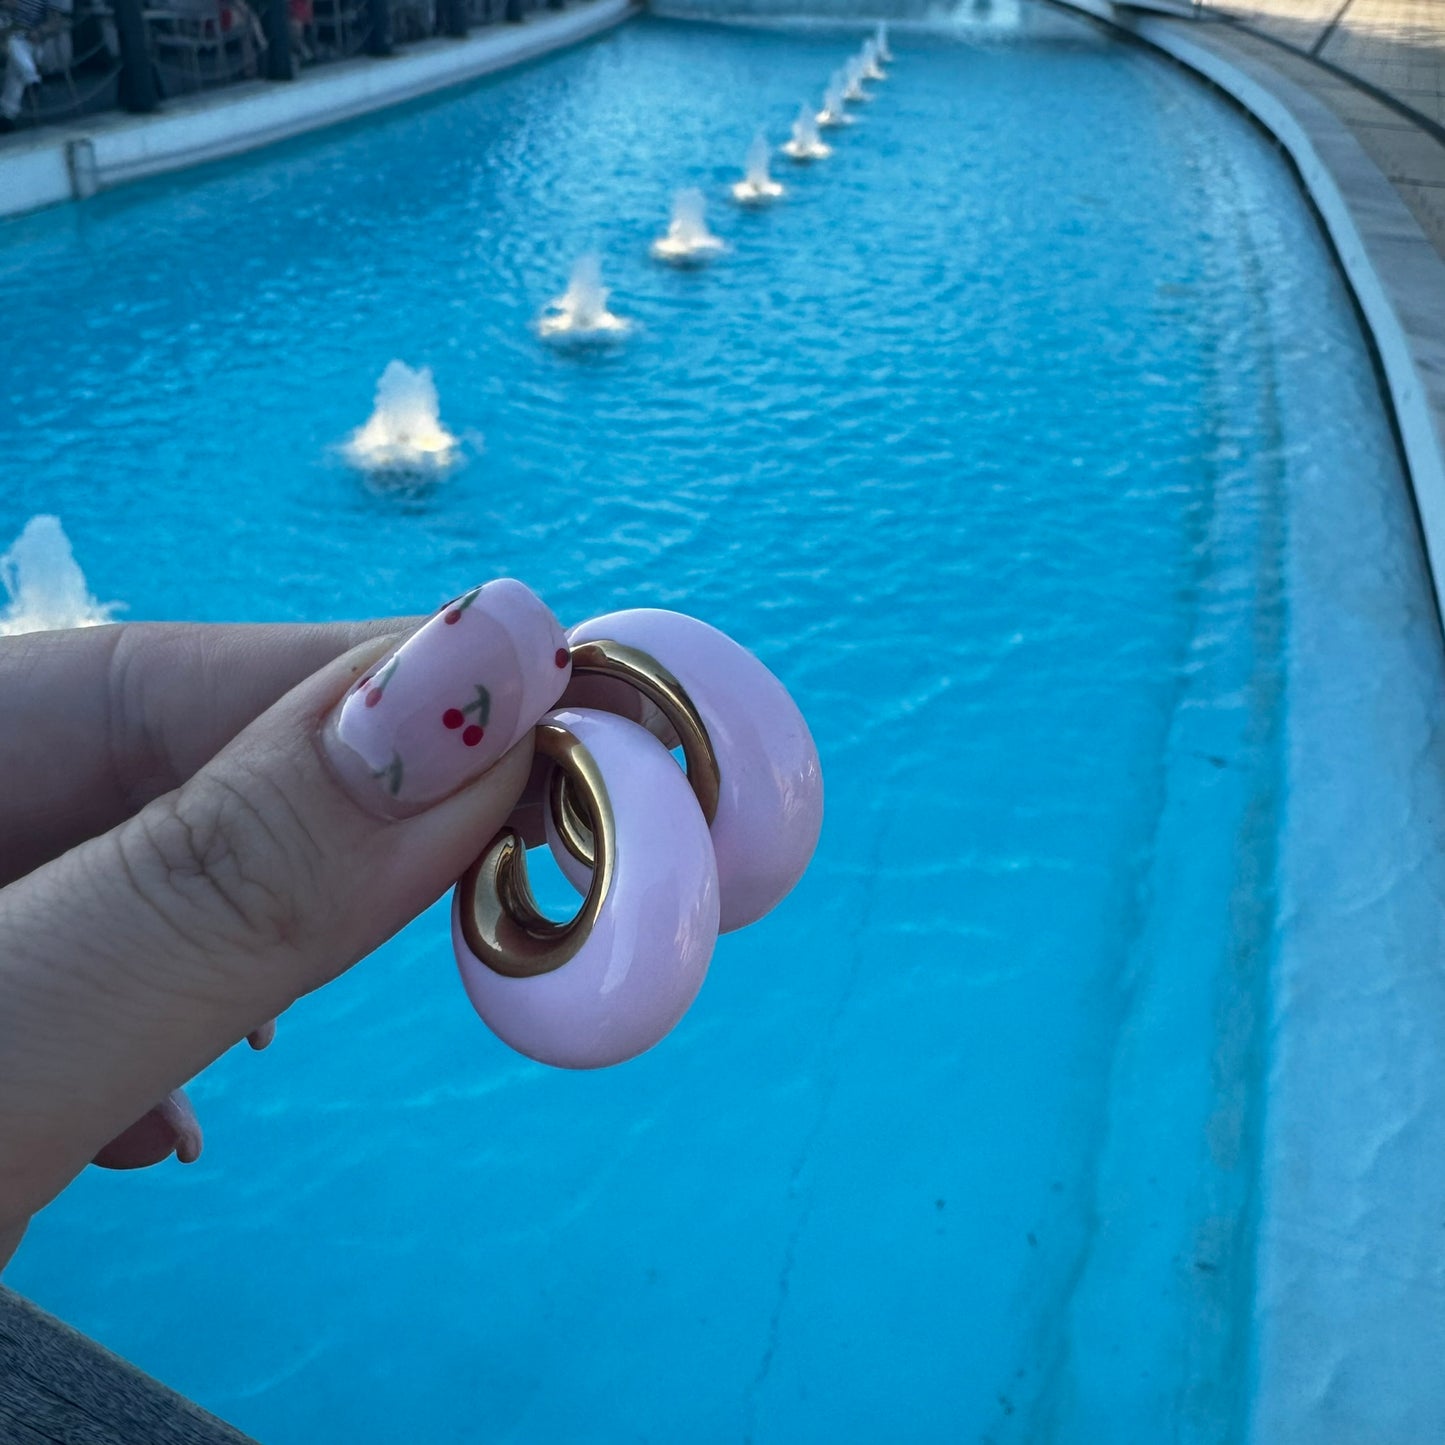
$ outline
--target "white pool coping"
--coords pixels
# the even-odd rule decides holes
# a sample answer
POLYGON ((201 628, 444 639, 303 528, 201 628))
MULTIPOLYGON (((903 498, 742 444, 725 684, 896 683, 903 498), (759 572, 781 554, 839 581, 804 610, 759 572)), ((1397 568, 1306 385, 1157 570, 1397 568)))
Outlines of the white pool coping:
POLYGON ((166 104, 160 112, 144 116, 110 113, 36 131, 30 138, 0 146, 0 216, 16 215, 138 180, 234 155, 433 93, 585 40, 639 13, 638 0, 581 0, 562 11, 537 13, 518 25, 496 25, 463 40, 440 38, 409 46, 386 58, 365 57, 305 71, 292 82, 254 81, 166 104))
POLYGON ((1430 576, 1422 576, 1409 525, 1391 530, 1388 499, 1368 500, 1387 480, 1355 475, 1354 484, 1290 499, 1292 610, 1284 824, 1269 1012, 1248 1437, 1259 1445, 1436 1445, 1445 1438, 1445 906, 1440 880, 1445 849, 1445 769, 1441 765, 1442 660, 1438 619, 1422 615, 1420 600, 1445 588, 1445 264, 1396 190, 1334 110, 1303 86, 1244 51, 1232 55, 1223 26, 1117 11, 1109 0, 1059 0, 1152 45, 1211 81, 1270 130, 1292 159, 1333 243, 1377 350, 1422 528, 1430 576))

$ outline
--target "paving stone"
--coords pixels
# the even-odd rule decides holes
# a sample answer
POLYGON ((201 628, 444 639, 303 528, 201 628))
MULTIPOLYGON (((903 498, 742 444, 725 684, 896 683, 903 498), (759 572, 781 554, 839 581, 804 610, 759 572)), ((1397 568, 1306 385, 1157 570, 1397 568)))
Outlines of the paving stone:
POLYGON ((1206 0, 1205 12, 1232 18, 1253 30, 1338 67, 1399 99, 1437 124, 1445 124, 1445 0, 1206 0))

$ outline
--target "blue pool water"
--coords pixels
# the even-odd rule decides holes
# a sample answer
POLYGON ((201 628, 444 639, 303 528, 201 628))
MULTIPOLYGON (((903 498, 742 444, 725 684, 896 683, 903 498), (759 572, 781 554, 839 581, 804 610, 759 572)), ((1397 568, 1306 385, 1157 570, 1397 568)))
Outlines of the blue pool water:
POLYGON ((1042 10, 1016 26, 899 29, 894 74, 824 166, 784 171, 788 200, 762 216, 728 210, 723 195, 759 122, 777 138, 860 35, 826 27, 756 29, 654 20, 419 108, 0 228, 11 403, 0 415, 0 539, 42 511, 61 515, 96 595, 142 618, 289 620, 422 611, 484 577, 522 576, 569 622, 632 603, 692 610, 741 638, 787 681, 815 729, 830 793, 816 866, 776 915, 721 944, 699 1004, 665 1044, 635 1064, 594 1076, 550 1072, 507 1052, 473 1017, 455 977, 441 908, 286 1017, 268 1055, 234 1051, 193 1085, 208 1144, 198 1166, 85 1177, 36 1223, 7 1280, 266 1442, 1211 1442, 1238 1438, 1248 1403, 1253 1246, 1288 639, 1286 495, 1301 469, 1326 457, 1393 474, 1392 442, 1350 304, 1289 172, 1249 124, 1175 71, 1042 10), (474 437, 468 465, 420 493, 369 488, 336 457, 392 357, 434 369, 447 425, 474 437), (528 327, 588 248, 639 331, 609 355, 557 356, 528 327), (730 254, 698 275, 657 269, 645 253, 682 184, 702 185, 730 254))

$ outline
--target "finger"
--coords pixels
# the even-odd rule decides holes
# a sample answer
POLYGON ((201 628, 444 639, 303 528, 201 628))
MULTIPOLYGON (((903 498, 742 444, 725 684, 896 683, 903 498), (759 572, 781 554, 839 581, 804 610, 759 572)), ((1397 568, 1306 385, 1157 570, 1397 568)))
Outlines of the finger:
MULTIPOLYGON (((101 1148, 91 1162, 104 1168, 127 1169, 145 1167, 161 1162, 174 1152, 181 1163, 190 1163, 199 1158, 203 1145, 202 1127, 184 1090, 176 1089, 165 1100, 101 1148)), ((275 1040, 276 1020, 272 1019, 247 1034, 247 1042, 254 1051, 263 1051, 275 1040)))
POLYGON ((117 1170, 141 1168, 160 1162, 174 1152, 182 1163, 190 1163, 199 1158, 204 1145, 200 1123, 184 1090, 177 1089, 99 1150, 92 1161, 102 1167, 117 1170))
MULTIPOLYGON (((190 1163, 199 1158, 204 1143, 199 1121, 185 1092, 177 1088, 164 1101, 100 1149, 92 1161, 101 1168, 124 1169, 146 1167, 166 1159, 173 1151, 181 1163, 190 1163)), ((263 1051, 275 1040, 276 1022, 273 1018, 247 1035, 247 1042, 254 1051, 263 1051)))
POLYGON ((507 820, 506 826, 518 832, 528 848, 539 846, 545 841, 544 809, 547 805, 546 786, 551 767, 545 758, 539 756, 534 758, 532 767, 520 798, 507 820))
POLYGON ((5 779, 5 828, 0 840, 0 886, 83 841, 116 825, 152 799, 178 786, 259 714, 300 681, 363 640, 411 629, 416 618, 327 625, 259 625, 131 624, 0 638, 0 778, 5 779))
MULTIPOLYGON (((166 1159, 173 1151, 182 1163, 194 1162, 200 1156, 203 1141, 199 1122, 185 1092, 179 1089, 100 1149, 92 1161, 101 1167, 123 1169, 146 1167, 166 1159)), ((271 1019, 247 1035, 247 1042, 254 1051, 263 1051, 274 1041, 277 1020, 271 1019)))
POLYGON ((0 1271, 8 1264, 23 1237, 28 1226, 28 1219, 22 1219, 10 1224, 0 1224, 0 1271))
POLYGON ((531 765, 531 728, 561 693, 570 668, 561 630, 546 608, 517 582, 481 588, 434 617, 392 653, 374 643, 321 670, 269 709, 181 788, 160 798, 111 833, 75 848, 0 893, 0 1202, 0 1224, 41 1206, 108 1142, 231 1045, 364 956, 443 893, 503 822, 520 795, 531 765))
POLYGON ((276 1032, 276 1021, 274 1017, 247 1035, 247 1040, 251 1048, 256 1051, 265 1050, 274 1040, 276 1032))
MULTIPOLYGON (((677 748, 679 740, 672 726, 660 709, 635 688, 619 679, 574 673, 558 706, 596 708, 625 717, 647 728, 669 749, 677 748)), ((545 840, 545 812, 550 806, 546 793, 551 768, 539 758, 535 763, 522 797, 507 823, 508 827, 518 831, 528 848, 540 846, 545 840)))

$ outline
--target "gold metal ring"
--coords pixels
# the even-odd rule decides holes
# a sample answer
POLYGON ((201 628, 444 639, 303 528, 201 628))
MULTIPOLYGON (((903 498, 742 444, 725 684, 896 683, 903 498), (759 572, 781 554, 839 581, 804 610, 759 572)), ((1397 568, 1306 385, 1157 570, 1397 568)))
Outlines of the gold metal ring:
MULTIPOLYGON (((605 639, 576 644, 571 650, 572 676, 587 675, 615 678, 633 687, 657 706, 676 734, 684 754, 686 776, 709 826, 717 814, 720 790, 720 770, 713 746, 698 710, 679 680, 650 654, 625 644, 605 639)), ((591 868, 593 855, 592 833, 573 798, 571 781, 560 767, 553 772, 549 793, 554 823, 564 847, 579 863, 591 868)))
POLYGON ((589 937, 611 888, 617 848, 616 823, 607 790, 595 758, 573 733, 556 723, 542 723, 534 732, 536 751, 554 762, 554 778, 566 778, 570 798, 579 797, 587 828, 591 882, 579 912, 570 922, 559 924, 545 917, 536 902, 527 877, 525 843, 513 829, 504 829, 469 868, 460 882, 460 924, 464 940, 475 957, 498 974, 519 979, 549 973, 573 959, 589 937))

